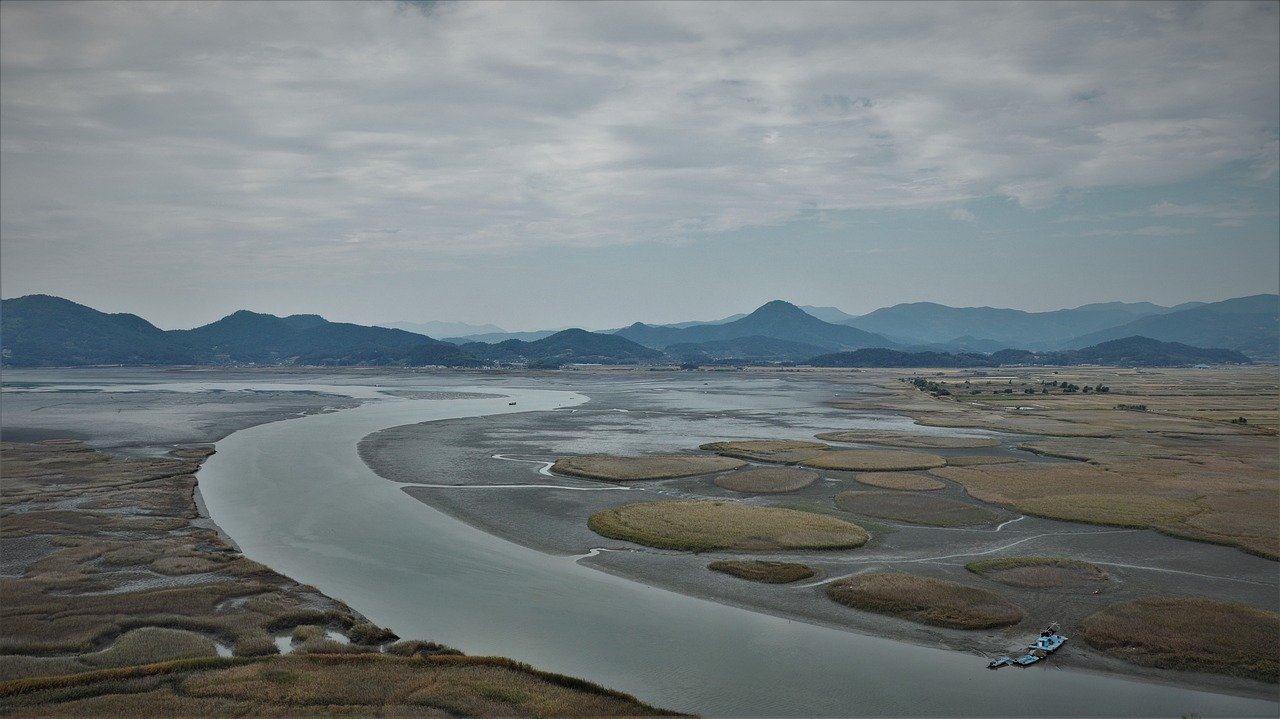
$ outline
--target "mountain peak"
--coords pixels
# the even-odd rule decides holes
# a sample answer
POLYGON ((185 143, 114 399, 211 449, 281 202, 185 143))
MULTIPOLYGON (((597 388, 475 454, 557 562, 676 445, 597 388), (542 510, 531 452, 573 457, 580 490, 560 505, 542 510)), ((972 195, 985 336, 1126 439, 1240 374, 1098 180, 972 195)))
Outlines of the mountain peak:
POLYGON ((810 315, 797 306, 788 302, 781 300, 773 300, 762 305, 749 315, 749 317, 760 317, 764 316, 777 317, 801 317, 808 318, 810 315))

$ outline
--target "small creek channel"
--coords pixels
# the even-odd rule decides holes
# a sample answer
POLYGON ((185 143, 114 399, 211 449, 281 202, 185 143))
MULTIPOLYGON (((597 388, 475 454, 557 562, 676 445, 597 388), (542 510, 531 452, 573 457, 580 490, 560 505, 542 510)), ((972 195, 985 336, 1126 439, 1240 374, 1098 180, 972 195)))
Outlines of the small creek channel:
MULTIPOLYGON (((223 440, 197 476, 210 515, 249 557, 343 601, 402 636, 448 643, 470 654, 509 656, 547 670, 583 677, 632 694, 653 705, 712 716, 996 715, 1034 716, 1277 715, 1277 703, 1045 666, 992 672, 978 656, 919 646, 817 626, 719 604, 640 584, 499 539, 406 496, 397 484, 378 477, 359 459, 357 442, 372 432, 409 423, 570 407, 588 398, 565 391, 502 389, 510 397, 442 400, 383 398, 355 408, 270 423, 235 432, 223 440)), ((372 389, 335 386, 326 390, 349 395, 372 389)))

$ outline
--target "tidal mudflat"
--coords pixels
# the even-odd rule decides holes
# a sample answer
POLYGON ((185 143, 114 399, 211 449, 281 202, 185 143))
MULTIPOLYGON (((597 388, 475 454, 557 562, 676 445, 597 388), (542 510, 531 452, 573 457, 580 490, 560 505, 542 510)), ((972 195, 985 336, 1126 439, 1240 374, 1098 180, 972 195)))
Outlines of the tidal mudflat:
MULTIPOLYGON (((983 527, 940 528, 851 515, 833 506, 839 491, 875 489, 850 472, 820 469, 821 480, 791 492, 748 496, 716 485, 717 474, 630 483, 555 476, 548 468, 559 458, 577 455, 697 454, 700 443, 781 438, 811 442, 815 433, 868 429, 1001 439, 1000 445, 928 450, 947 457, 1002 457, 1051 465, 1071 462, 1020 451, 1014 442, 1029 439, 984 431, 920 428, 894 412, 834 408, 826 402, 885 392, 857 377, 565 372, 530 377, 462 374, 392 376, 358 373, 271 379, 401 391, 463 390, 511 397, 435 402, 399 397, 367 400, 360 408, 315 414, 232 433, 201 474, 202 488, 221 495, 210 507, 248 555, 339 600, 402 636, 444 641, 473 654, 500 654, 630 691, 653 705, 712 714, 1033 714, 1071 703, 1077 714, 1273 714, 1274 689, 1257 681, 1138 667, 1076 642, 1053 665, 1094 671, 987 672, 980 657, 928 647, 1000 651, 1067 608, 1080 617, 1122 601, 1168 591, 1172 577, 1186 593, 1268 609, 1275 601, 1274 563, 1232 548, 1192 542, 1139 530, 1050 521, 973 500, 952 481, 928 494, 986 507, 1000 515, 983 527), (963 567, 975 558, 1018 553, 1086 557, 1116 581, 1101 595, 1078 595, 1064 605, 1057 596, 991 581, 984 585, 1025 609, 1028 619, 1006 630, 955 631, 846 607, 825 597, 825 586, 849 575, 892 570, 969 584, 986 581, 963 567), (662 551, 600 536, 586 526, 591 513, 630 503, 700 498, 830 514, 868 529, 872 540, 858 549, 763 553, 662 551), (783 584, 763 584, 707 569, 709 560, 803 562, 816 576, 783 584), (940 691, 924 695, 898 690, 917 670, 940 691), (1158 682, 1192 682, 1237 696, 1190 691, 1158 682), (1100 669, 1156 681, 1125 681, 1095 673, 1100 669), (405 503, 406 493, 428 504, 405 503)), ((47 419, 84 410, 43 406, 47 419)), ((107 406, 107 397, 85 392, 75 400, 107 406)), ((111 432, 109 409, 97 415, 111 432)))
MULTIPOLYGON (((657 586, 805 621, 976 653, 1008 651, 1039 626, 1058 620, 1070 636, 1092 614, 1132 598, 1170 594, 1204 596, 1275 612, 1276 564, 1234 548, 1184 540, 1139 527, 1058 521, 1025 513, 1017 505, 979 501, 936 466, 1019 467, 1051 473, 1070 470, 1083 462, 1026 451, 1021 445, 1041 438, 1033 434, 970 428, 942 429, 916 425, 893 408, 937 401, 885 372, 817 376, 762 373, 754 377, 702 375, 669 379, 599 377, 576 384, 593 400, 543 416, 518 415, 396 428, 370 436, 362 444, 362 455, 382 475, 400 483, 404 491, 467 522, 527 546, 581 557, 580 562, 657 586), (872 537, 864 547, 844 550, 678 552, 610 538, 590 530, 589 517, 640 501, 710 500, 807 511, 840 518, 868 529, 872 537), (592 488, 566 479, 561 490, 547 488, 551 463, 568 456, 603 454, 624 457, 686 453, 699 446, 709 453, 730 451, 762 468, 794 463, 815 467, 813 456, 852 450, 848 443, 860 428, 872 432, 867 452, 886 452, 885 440, 910 448, 900 456, 873 456, 901 468, 904 482, 883 484, 920 488, 915 492, 857 481, 885 476, 850 470, 819 469, 822 480, 786 493, 747 496, 725 488, 727 472, 657 481, 621 482, 617 492, 573 491, 592 488), (822 590, 842 578, 888 570, 962 584, 995 593, 1018 606, 1026 618, 1007 627, 968 631, 941 628, 837 605, 822 590), (977 559, 1029 555, 1088 559, 1105 567, 1111 581, 1084 592, 1013 586, 966 571, 965 564, 977 559), (705 568, 708 561, 798 562, 818 572, 815 580, 773 585, 751 582, 705 568), (924 465, 910 460, 925 447, 941 458, 928 473, 906 471, 924 465), (851 490, 868 509, 864 512, 835 498, 851 490), (842 431, 838 445, 812 447, 815 435, 829 438, 842 431), (848 406, 856 400, 875 404, 864 409, 848 406), (543 489, 518 489, 522 483, 539 484, 543 489)), ((1262 697, 1275 697, 1275 688, 1243 677, 1155 670, 1125 661, 1079 641, 1053 665, 1183 683, 1262 697)), ((1161 417, 1184 430, 1231 433, 1225 424, 1161 417)), ((1261 429, 1239 434, 1236 441, 1274 441, 1261 429)), ((1116 434, 1084 426, 1076 432, 1116 434)), ((1126 400, 1117 390, 1112 403, 1126 400)))

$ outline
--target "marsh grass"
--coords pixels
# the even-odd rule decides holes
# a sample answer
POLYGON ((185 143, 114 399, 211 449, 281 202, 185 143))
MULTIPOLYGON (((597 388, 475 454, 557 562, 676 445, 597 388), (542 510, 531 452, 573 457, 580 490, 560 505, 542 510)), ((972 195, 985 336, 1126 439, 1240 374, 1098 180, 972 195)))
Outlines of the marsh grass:
POLYGON ((968 571, 998 582, 1012 586, 1037 589, 1088 587, 1096 588, 1098 583, 1108 581, 1108 574, 1095 565, 1079 560, 1057 557, 1026 556, 989 559, 970 562, 965 565, 968 571))
POLYGON ((1189 460, 1178 457, 1155 457, 1143 460, 1129 459, 1117 462, 1032 464, 936 469, 930 473, 959 483, 975 498, 1014 509, 1025 514, 1060 520, 1132 528, 1151 528, 1174 536, 1234 546, 1271 559, 1280 558, 1280 533, 1274 531, 1276 517, 1280 515, 1280 494, 1274 490, 1274 472, 1266 477, 1270 463, 1258 458, 1249 461, 1209 457, 1189 460))
POLYGON ((603 455, 585 455, 558 459, 551 468, 552 472, 563 475, 610 481, 627 481, 650 480, 685 477, 731 470, 744 466, 745 462, 731 458, 693 455, 657 455, 630 457, 603 455))
POLYGON ((827 596, 837 602, 854 608, 893 616, 920 623, 958 629, 983 629, 1011 625, 1020 622, 1024 614, 1019 606, 993 592, 949 581, 898 573, 872 573, 846 578, 829 584, 826 589, 827 596))
POLYGON ((944 489, 947 485, 937 479, 917 474, 890 472, 865 472, 857 475, 855 479, 862 484, 888 489, 907 491, 930 491, 944 489))
POLYGON ((116 667, 192 658, 217 656, 213 642, 205 636, 188 631, 154 627, 144 627, 126 632, 119 636, 109 648, 99 653, 82 655, 81 659, 91 667, 102 668, 116 667))
POLYGON ((417 640, 402 640, 386 647, 386 653, 396 656, 410 657, 415 656, 426 657, 440 655, 447 655, 462 656, 463 652, 440 643, 417 640))
POLYGON ((273 638, 264 632, 252 632, 242 634, 238 637, 233 648, 233 654, 238 657, 257 657, 277 654, 279 650, 273 638))
MULTIPOLYGON (((308 716, 334 714, 364 716, 439 715, 636 715, 661 713, 624 695, 579 680, 542 673, 507 660, 483 659, 450 664, 432 664, 454 650, 421 641, 399 648, 422 658, 383 657, 371 644, 396 638, 339 603, 236 554, 210 529, 191 525, 195 463, 171 459, 125 460, 109 457, 78 443, 5 444, 0 449, 6 491, 0 497, 0 531, 5 537, 46 534, 53 551, 31 558, 20 577, 0 577, 0 675, 0 714, 8 716, 308 716), (143 566, 169 574, 207 573, 190 585, 133 587, 143 566), (272 634, 304 626, 300 656, 278 657, 272 634), (326 639, 323 628, 342 629, 354 640, 350 645, 326 639), (219 657, 210 636, 234 645, 235 657, 219 657), (70 510, 50 507, 61 499, 85 499, 70 510)), ((712 457, 722 466, 739 462, 712 457)))
POLYGON ((872 472, 877 471, 897 471, 920 470, 942 467, 947 463, 943 457, 929 453, 885 450, 838 450, 815 455, 801 462, 805 466, 833 470, 872 472))
POLYGON ((725 456, 754 461, 784 464, 794 464, 830 449, 829 445, 816 442, 792 440, 737 440, 702 444, 699 449, 718 453, 725 456))
POLYGON ((719 560, 707 564, 709 569, 751 581, 774 584, 785 584, 813 577, 817 573, 805 564, 759 560, 719 560))
POLYGON ((1165 597, 1141 599, 1111 606, 1085 618, 1083 625, 1083 638, 1090 645, 1136 664, 1179 670, 1201 671, 1245 677, 1273 683, 1280 681, 1280 658, 1275 648, 1280 632, 1280 613, 1231 603, 1198 598, 1165 597))
POLYGON ((859 526, 833 517, 773 507, 758 507, 732 502, 694 500, 651 502, 628 504, 598 512, 590 517, 588 527, 604 536, 659 548, 692 551, 726 550, 743 551, 852 548, 862 546, 870 536, 859 526))
POLYGON ((819 473, 790 468, 757 468, 742 470, 716 477, 713 483, 723 488, 742 493, 753 494, 767 494, 792 492, 810 486, 819 479, 819 473))
POLYGON ((874 430, 855 430, 853 431, 825 432, 814 435, 818 439, 834 442, 869 444, 910 448, 979 448, 999 446, 1001 441, 994 438, 929 435, 917 432, 882 431, 874 430))
POLYGON ((945 527, 969 526, 989 523, 1000 517, 997 513, 987 508, 960 501, 927 495, 897 492, 848 491, 839 493, 835 498, 835 505, 843 510, 856 514, 909 523, 945 527))
POLYGON ((1013 464, 1023 462, 1020 458, 995 455, 960 455, 962 456, 946 457, 947 466, 965 467, 974 466, 1002 464, 1013 464))

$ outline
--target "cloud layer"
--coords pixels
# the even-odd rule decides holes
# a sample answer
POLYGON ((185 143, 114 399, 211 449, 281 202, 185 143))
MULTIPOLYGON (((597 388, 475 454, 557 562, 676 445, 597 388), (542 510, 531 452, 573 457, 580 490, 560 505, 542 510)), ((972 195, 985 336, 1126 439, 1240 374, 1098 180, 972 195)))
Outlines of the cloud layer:
POLYGON ((964 202, 1005 197, 1031 209, 1052 206, 1064 193, 1184 181, 1234 165, 1263 180, 1277 172, 1277 4, 1273 3, 965 3, 461 3, 430 6, 382 3, 4 3, 0 49, 3 89, 3 234, 6 259, 27 263, 77 256, 166 267, 179 260, 215 263, 248 274, 286 261, 310 267, 370 267, 547 246, 594 247, 650 241, 680 241, 836 212, 874 208, 940 208, 961 222, 974 218, 964 202))

